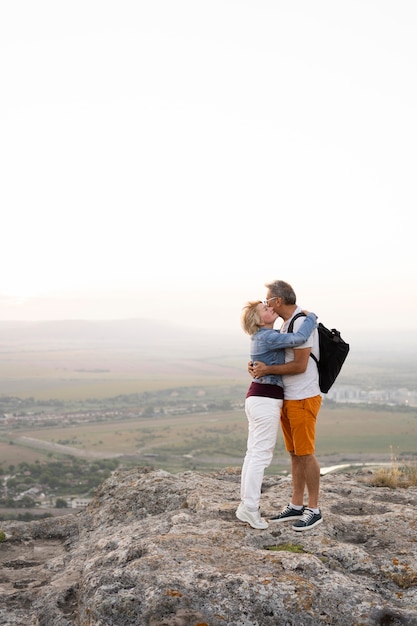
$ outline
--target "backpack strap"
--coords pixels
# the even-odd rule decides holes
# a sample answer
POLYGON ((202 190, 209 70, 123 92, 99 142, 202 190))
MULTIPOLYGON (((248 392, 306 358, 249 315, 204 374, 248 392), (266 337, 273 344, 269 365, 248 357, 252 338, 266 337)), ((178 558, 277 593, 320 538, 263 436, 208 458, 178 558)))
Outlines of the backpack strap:
POLYGON ((300 312, 296 314, 292 319, 287 330, 288 333, 292 333, 293 331, 294 324, 295 320, 301 317, 306 317, 306 314, 302 312, 300 312))
MULTIPOLYGON (((302 312, 298 312, 292 319, 287 330, 287 333, 293 332, 293 329, 295 320, 301 317, 306 317, 306 314, 302 312)), ((318 367, 318 361, 317 357, 310 352, 310 356, 316 363, 318 367)))

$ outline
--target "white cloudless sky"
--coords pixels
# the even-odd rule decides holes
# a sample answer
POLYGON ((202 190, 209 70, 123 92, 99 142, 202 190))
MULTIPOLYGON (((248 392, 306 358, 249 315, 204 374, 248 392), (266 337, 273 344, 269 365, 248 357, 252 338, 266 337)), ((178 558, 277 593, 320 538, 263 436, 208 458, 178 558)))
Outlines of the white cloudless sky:
POLYGON ((354 0, 349 1, 217 0, 87 0, 67 2, 18 0, 1 3, 0 36, 0 196, 2 221, 0 289, 0 319, 103 319, 143 317, 208 328, 238 329, 241 308, 247 300, 265 297, 265 282, 280 278, 293 284, 301 306, 315 311, 326 325, 367 331, 402 328, 417 331, 416 247, 417 97, 416 1, 354 0))

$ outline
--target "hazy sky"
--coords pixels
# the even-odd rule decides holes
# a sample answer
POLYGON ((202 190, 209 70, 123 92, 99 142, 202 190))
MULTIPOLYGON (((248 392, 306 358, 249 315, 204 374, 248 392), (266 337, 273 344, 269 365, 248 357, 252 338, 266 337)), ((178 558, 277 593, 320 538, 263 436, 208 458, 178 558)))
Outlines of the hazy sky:
POLYGON ((0 20, 0 142, 2 235, 0 249, 0 320, 145 317, 170 320, 195 326, 237 328, 242 307, 247 300, 265 296, 265 282, 279 278, 292 282, 301 305, 317 312, 324 323, 350 329, 417 328, 416 250, 417 94, 416 0, 335 1, 233 0, 73 0, 1 1, 0 20))

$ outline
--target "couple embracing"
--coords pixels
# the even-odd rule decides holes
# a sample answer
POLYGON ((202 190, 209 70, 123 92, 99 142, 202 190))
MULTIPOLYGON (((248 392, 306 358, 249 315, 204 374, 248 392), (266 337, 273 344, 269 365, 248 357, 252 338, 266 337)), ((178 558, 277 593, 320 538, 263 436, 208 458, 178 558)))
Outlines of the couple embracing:
POLYGON ((259 507, 264 470, 271 464, 280 422, 286 449, 290 453, 292 480, 292 494, 290 503, 279 513, 268 517, 270 523, 290 522, 295 531, 311 530, 323 521, 319 507, 320 467, 315 455, 316 420, 322 401, 319 385, 317 366, 310 353, 319 359, 319 348, 316 315, 303 310, 296 304, 296 295, 291 285, 281 280, 266 284, 267 292, 266 301, 250 301, 242 311, 242 327, 251 339, 251 360, 247 369, 253 377, 245 399, 245 410, 248 421, 248 434, 247 449, 241 472, 241 502, 236 512, 237 519, 257 529, 268 528, 268 521, 261 516, 259 507), (278 317, 284 319, 280 331, 273 329, 274 323, 278 317), (308 504, 304 506, 304 494, 307 490, 308 504), (306 314, 293 320, 298 313, 306 314), (291 323, 293 332, 287 332, 291 323))

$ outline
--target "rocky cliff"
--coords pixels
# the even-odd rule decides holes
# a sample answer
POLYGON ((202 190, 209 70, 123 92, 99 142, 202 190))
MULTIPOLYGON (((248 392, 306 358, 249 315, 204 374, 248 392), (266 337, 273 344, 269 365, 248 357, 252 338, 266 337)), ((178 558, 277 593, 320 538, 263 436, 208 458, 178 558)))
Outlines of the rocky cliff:
MULTIPOLYGON (((192 471, 176 475, 148 468, 117 472, 100 486, 90 506, 82 513, 30 523, 10 522, 2 524, 7 539, 0 544, 0 624, 26 626, 234 626, 399 625, 417 625, 417 488, 399 489, 377 488, 370 486, 369 473, 327 475, 322 478, 321 506, 324 518, 323 524, 306 533, 296 533, 286 524, 271 524, 267 530, 254 530, 235 519, 235 512, 239 499, 239 469, 203 475, 192 471)), ((281 509, 289 500, 292 485, 287 477, 265 477, 261 512, 266 516, 281 509)))

